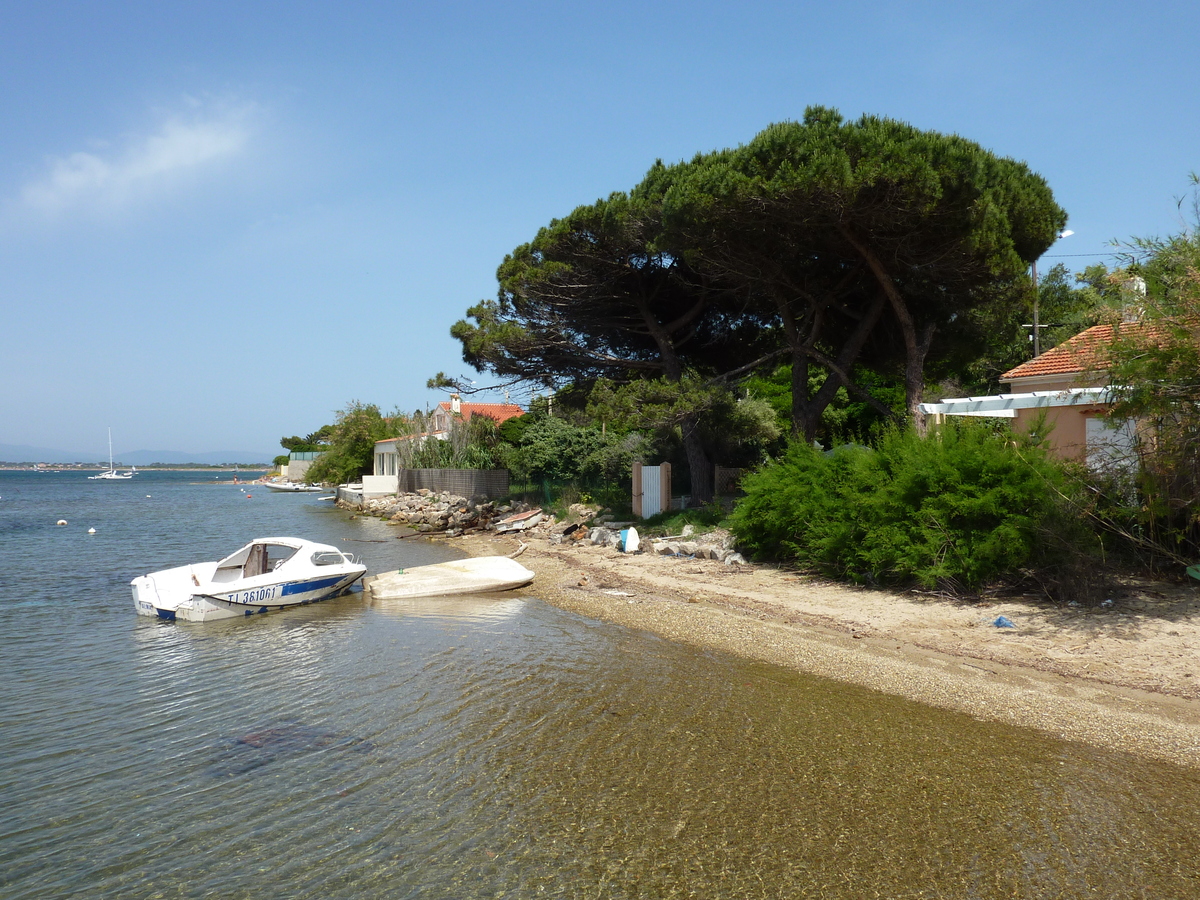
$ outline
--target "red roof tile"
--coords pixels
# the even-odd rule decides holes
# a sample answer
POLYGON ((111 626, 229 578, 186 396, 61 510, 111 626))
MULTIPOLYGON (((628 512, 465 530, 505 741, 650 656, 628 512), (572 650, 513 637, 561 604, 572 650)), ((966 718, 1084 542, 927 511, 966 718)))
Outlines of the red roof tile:
MULTIPOLYGON (((464 419, 468 420, 474 415, 482 415, 494 419, 498 424, 524 414, 524 410, 516 404, 488 403, 473 403, 465 402, 460 404, 460 412, 464 419)), ((451 412, 451 403, 447 401, 439 402, 439 408, 447 412, 451 412)))
MULTIPOLYGON (((998 380, 1005 382, 1027 377, 1060 375, 1081 372, 1094 368, 1103 368, 1105 364, 1105 350, 1114 340, 1114 326, 1109 323, 1091 327, 1036 357, 1002 374, 998 380)), ((1157 327, 1146 323, 1128 323, 1117 327, 1125 334, 1141 332, 1149 334, 1157 327)))

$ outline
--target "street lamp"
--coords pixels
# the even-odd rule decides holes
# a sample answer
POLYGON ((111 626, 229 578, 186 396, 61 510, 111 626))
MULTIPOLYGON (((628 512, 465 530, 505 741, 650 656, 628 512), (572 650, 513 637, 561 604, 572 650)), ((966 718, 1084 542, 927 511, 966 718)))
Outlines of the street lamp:
MULTIPOLYGON (((1033 322, 1032 326, 1033 332, 1032 336, 1034 345, 1034 358, 1040 355, 1040 334, 1039 309, 1038 280, 1036 264, 1036 258, 1032 263, 1033 307, 1033 322)), ((1074 235, 1073 230, 1064 230, 1058 234, 1056 240, 1074 235)))

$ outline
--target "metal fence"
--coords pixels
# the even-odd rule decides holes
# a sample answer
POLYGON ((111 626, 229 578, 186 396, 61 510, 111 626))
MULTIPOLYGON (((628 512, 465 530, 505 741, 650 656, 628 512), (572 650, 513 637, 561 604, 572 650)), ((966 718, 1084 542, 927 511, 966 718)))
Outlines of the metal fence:
POLYGON ((424 488, 436 492, 447 491, 463 497, 485 496, 489 498, 497 498, 507 496, 509 492, 510 476, 508 469, 488 470, 466 469, 403 469, 398 474, 399 491, 411 493, 424 488))
POLYGON ((713 492, 715 497, 721 498, 738 496, 741 492, 740 484, 745 470, 740 468, 728 468, 717 465, 714 469, 714 479, 713 492))

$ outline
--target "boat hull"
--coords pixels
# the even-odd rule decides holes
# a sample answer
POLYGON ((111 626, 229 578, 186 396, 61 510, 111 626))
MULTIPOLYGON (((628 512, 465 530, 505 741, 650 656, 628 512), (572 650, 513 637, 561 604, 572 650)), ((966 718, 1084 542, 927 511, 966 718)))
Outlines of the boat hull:
POLYGON ((294 541, 289 546, 300 548, 299 557, 324 558, 325 562, 315 565, 285 561, 269 571, 234 579, 229 578, 229 567, 213 562, 183 566, 138 577, 131 582, 135 610, 140 615, 172 621, 198 622, 243 617, 319 602, 345 593, 365 574, 366 568, 330 546, 294 541), (330 557, 337 561, 330 565, 330 557))
POLYGON ((189 593, 185 597, 157 591, 146 575, 133 581, 133 593, 136 611, 141 615, 151 616, 170 621, 207 621, 226 618, 237 618, 319 602, 339 595, 347 591, 363 575, 361 571, 333 577, 282 583, 267 587, 235 591, 224 594, 189 593))
POLYGON ((364 580, 364 590, 372 600, 389 600, 437 597, 506 591, 525 586, 534 580, 534 573, 508 557, 495 556, 466 559, 388 572, 364 580))

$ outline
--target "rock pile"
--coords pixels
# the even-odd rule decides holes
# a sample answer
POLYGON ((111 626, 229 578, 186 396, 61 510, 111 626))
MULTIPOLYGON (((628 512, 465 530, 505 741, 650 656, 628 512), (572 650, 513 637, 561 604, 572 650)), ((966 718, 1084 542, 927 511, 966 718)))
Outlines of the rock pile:
MULTIPOLYGON (((646 551, 661 556, 717 560, 730 565, 746 563, 744 557, 734 550, 734 538, 729 532, 719 529, 703 535, 694 536, 694 532, 689 525, 684 535, 652 539, 646 551)), ((563 526, 553 529, 549 539, 553 543, 583 543, 620 549, 622 542, 620 529, 631 524, 607 521, 591 525, 563 526)))
POLYGON ((500 518, 530 509, 529 504, 519 503, 500 505, 485 498, 466 498, 447 492, 434 492, 427 489, 421 489, 416 492, 365 501, 361 509, 363 514, 378 516, 398 525, 405 525, 421 533, 443 532, 453 536, 476 530, 488 529, 500 518))
POLYGON ((651 543, 651 551, 662 556, 673 556, 719 560, 727 565, 746 564, 745 558, 728 545, 728 539, 715 543, 706 535, 695 541, 658 540, 651 543))
MULTIPOLYGON (((360 513, 379 517, 422 533, 442 533, 452 536, 483 530, 538 536, 552 544, 578 544, 622 548, 621 531, 635 524, 615 521, 610 512, 581 504, 570 506, 566 520, 560 521, 523 502, 502 505, 482 497, 469 499, 449 493, 422 489, 416 492, 364 501, 360 513)), ((745 564, 745 559, 735 551, 733 536, 723 529, 697 536, 691 526, 686 526, 682 535, 653 539, 639 551, 661 556, 716 560, 729 564, 745 564)))

